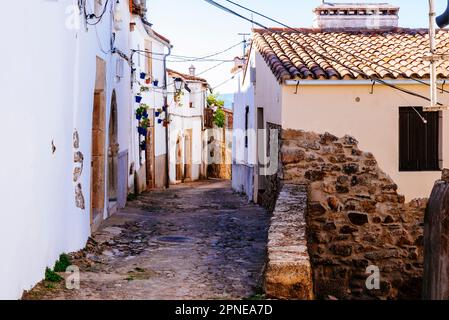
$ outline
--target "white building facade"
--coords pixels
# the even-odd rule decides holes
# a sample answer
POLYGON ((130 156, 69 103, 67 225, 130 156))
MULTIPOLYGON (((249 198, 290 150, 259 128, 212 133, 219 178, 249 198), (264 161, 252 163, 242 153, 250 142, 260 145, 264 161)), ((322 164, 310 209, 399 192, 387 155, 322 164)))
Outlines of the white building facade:
MULTIPOLYGON (((327 24, 325 17, 318 17, 324 29, 283 29, 283 36, 277 36, 278 30, 255 30, 248 61, 240 72, 240 78, 237 84, 234 111, 235 132, 247 129, 268 129, 272 127, 299 130, 321 134, 327 132, 340 137, 349 135, 358 140, 361 149, 374 155, 380 168, 394 180, 398 187, 398 192, 405 196, 406 201, 429 197, 434 183, 441 177, 441 169, 449 167, 448 111, 424 112, 423 108, 429 105, 428 63, 419 58, 425 55, 428 50, 428 30, 397 28, 397 8, 393 8, 385 14, 389 16, 390 24, 373 27, 368 20, 365 27, 350 31, 344 28, 350 18, 356 20, 358 27, 364 18, 369 19, 365 12, 372 9, 372 5, 359 5, 359 11, 351 14, 349 9, 344 9, 327 24), (245 124, 245 109, 249 110, 248 120, 245 124), (384 55, 381 60, 375 58, 380 54, 384 55), (328 50, 320 51, 324 46, 328 50), (301 43, 308 43, 307 48, 301 43)), ((237 170, 247 170, 247 157, 252 158, 257 168, 261 162, 261 157, 253 158, 258 154, 268 153, 265 142, 262 137, 248 140, 248 148, 235 140, 233 186, 235 190, 247 193, 250 199, 257 200, 265 188, 265 179, 260 170, 256 170, 250 178, 245 178, 245 173, 237 174, 237 170)), ((439 88, 438 101, 444 105, 449 103, 448 93, 443 86, 449 76, 449 63, 441 61, 438 65, 439 88)), ((447 30, 440 30, 437 34, 437 42, 440 47, 449 46, 447 30)), ((385 6, 380 4, 377 10, 383 10, 385 6)), ((314 13, 318 14, 322 11, 320 6, 314 13)), ((343 8, 349 4, 340 4, 343 8)))
POLYGON ((168 125, 169 133, 169 161, 170 183, 174 184, 182 182, 195 181, 206 176, 206 172, 207 168, 204 159, 205 155, 203 151, 205 146, 203 139, 204 125, 204 111, 206 107, 206 99, 208 94, 209 86, 206 80, 195 76, 195 70, 191 67, 190 74, 185 74, 172 70, 168 70, 168 103, 169 121, 168 125))
POLYGON ((131 191, 137 194, 147 189, 156 188, 163 188, 167 186, 167 147, 166 136, 167 128, 158 119, 165 114, 166 96, 164 88, 167 80, 165 61, 170 53, 172 47, 168 39, 154 31, 148 21, 137 14, 133 14, 133 27, 131 33, 131 44, 133 67, 132 89, 133 93, 132 103, 133 107, 131 116, 134 120, 130 130, 131 156, 131 165, 129 186, 131 191), (148 124, 147 133, 138 130, 140 121, 136 119, 136 112, 140 106, 147 109, 148 124))
MULTIPOLYGON (((139 150, 136 136, 135 95, 131 86, 135 79, 131 78, 132 64, 132 51, 137 43, 144 44, 148 40, 153 42, 152 50, 163 53, 168 45, 167 40, 146 30, 145 36, 135 36, 130 29, 142 28, 146 1, 62 0, 58 1, 27 1, 8 4, 4 10, 22 12, 20 23, 14 15, 5 15, 0 23, 1 30, 14 30, 4 33, 4 44, 9 48, 0 54, 3 69, 0 75, 0 86, 2 90, 0 97, 0 138, 6 154, 2 162, 0 188, 4 205, 0 230, 0 249, 3 255, 0 270, 0 299, 20 299, 24 290, 29 290, 44 277, 46 267, 52 268, 60 254, 76 251, 84 247, 90 235, 102 221, 124 206, 134 178, 133 173, 139 170, 135 165, 139 150)), ((152 106, 163 106, 162 93, 147 96, 145 102, 152 106)), ((153 63, 152 72, 162 83, 165 72, 163 64, 153 63)), ((162 144, 155 144, 155 157, 166 153, 162 144)), ((164 130, 156 130, 156 140, 164 140, 164 130)))

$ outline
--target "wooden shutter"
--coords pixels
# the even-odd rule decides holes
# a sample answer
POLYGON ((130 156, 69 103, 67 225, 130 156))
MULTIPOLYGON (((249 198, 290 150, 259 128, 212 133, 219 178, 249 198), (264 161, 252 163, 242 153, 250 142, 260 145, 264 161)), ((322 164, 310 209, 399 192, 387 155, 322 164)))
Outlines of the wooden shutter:
POLYGON ((410 107, 401 107, 399 119, 399 151, 400 171, 430 171, 439 170, 439 112, 423 112, 421 107, 412 108, 410 107), (427 124, 424 123, 420 115, 427 120, 427 124))

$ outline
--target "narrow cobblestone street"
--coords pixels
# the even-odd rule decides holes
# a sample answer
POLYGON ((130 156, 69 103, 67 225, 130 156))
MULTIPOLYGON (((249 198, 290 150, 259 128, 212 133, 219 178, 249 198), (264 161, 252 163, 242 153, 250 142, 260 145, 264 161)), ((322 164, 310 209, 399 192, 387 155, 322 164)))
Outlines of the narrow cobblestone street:
POLYGON ((74 264, 81 268, 81 289, 71 291, 64 288, 64 282, 50 286, 44 282, 25 295, 23 299, 236 299, 249 298, 259 293, 266 256, 266 245, 269 216, 265 210, 253 204, 247 204, 246 200, 231 191, 229 182, 219 181, 206 181, 175 186, 167 191, 155 191, 146 193, 131 201, 126 209, 109 219, 94 236, 85 250, 72 255, 74 264))

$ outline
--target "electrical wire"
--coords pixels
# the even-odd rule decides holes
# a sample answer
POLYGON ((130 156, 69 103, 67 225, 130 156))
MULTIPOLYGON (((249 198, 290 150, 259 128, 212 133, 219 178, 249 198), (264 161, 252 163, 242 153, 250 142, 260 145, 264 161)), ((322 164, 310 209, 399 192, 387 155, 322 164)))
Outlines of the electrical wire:
MULTIPOLYGON (((177 63, 196 62, 232 62, 235 60, 215 59, 205 59, 201 60, 197 59, 188 59, 184 60, 165 60, 168 62, 173 63, 177 63)), ((143 50, 133 50, 133 51, 141 56, 142 56, 153 59, 157 61, 165 61, 162 59, 153 57, 151 52, 147 52, 143 50)))
POLYGON ((86 4, 84 4, 84 12, 86 19, 86 23, 89 25, 94 26, 100 23, 107 10, 108 4, 109 4, 109 0, 106 0, 105 4, 99 16, 98 17, 95 13, 91 14, 87 14, 87 11, 86 13, 85 8, 86 4), (96 19, 97 20, 93 23, 90 23, 89 20, 94 20, 92 19, 96 19))
MULTIPOLYGON (((388 68, 383 65, 377 63, 368 59, 362 57, 348 51, 343 48, 333 45, 321 39, 317 39, 313 34, 309 34, 309 37, 330 47, 336 50, 341 51, 357 59, 357 60, 370 63, 382 68, 386 71, 393 74, 396 73, 404 76, 404 73, 400 70, 388 68)), ((277 24, 278 24, 294 32, 298 32, 298 30, 288 25, 261 13, 237 3, 231 0, 225 0, 225 1, 234 5, 240 8, 255 14, 277 24)), ((418 83, 428 86, 430 86, 430 84, 420 79, 412 77, 406 77, 409 79, 418 83)), ((441 91, 446 92, 444 93, 449 93, 449 91, 442 89, 441 91)))
MULTIPOLYGON (((415 92, 396 86, 376 77, 371 76, 363 72, 362 70, 347 66, 345 66, 339 61, 329 56, 318 53, 312 46, 309 51, 304 49, 302 44, 294 40, 288 38, 272 29, 267 27, 261 23, 258 22, 253 19, 248 18, 212 0, 203 0, 206 2, 224 11, 254 24, 266 30, 270 31, 283 38, 288 41, 286 43, 292 42, 296 44, 302 48, 307 52, 311 51, 321 58, 329 60, 334 62, 345 67, 355 73, 360 74, 371 80, 382 84, 392 88, 403 92, 413 96, 421 98, 427 101, 431 99, 427 97, 415 92)), ((439 105, 443 105, 440 102, 439 105)))
POLYGON ((232 77, 217 85, 212 88, 212 92, 213 91, 218 88, 222 86, 235 78, 235 76, 232 77))
POLYGON ((204 74, 219 67, 220 66, 226 63, 226 61, 222 61, 224 62, 221 62, 201 72, 196 75, 197 76, 203 75, 204 74))

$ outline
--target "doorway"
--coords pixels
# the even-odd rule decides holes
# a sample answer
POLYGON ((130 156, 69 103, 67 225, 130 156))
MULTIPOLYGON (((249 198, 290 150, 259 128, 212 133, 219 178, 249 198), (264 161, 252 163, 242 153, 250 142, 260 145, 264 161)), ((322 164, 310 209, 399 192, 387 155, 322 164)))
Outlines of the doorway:
POLYGON ((184 181, 191 181, 192 179, 192 129, 188 129, 185 131, 184 148, 184 181))
POLYGON ((118 183, 118 155, 119 151, 118 136, 118 127, 117 106, 116 95, 115 90, 112 95, 111 104, 110 116, 109 123, 109 131, 108 164, 108 199, 109 201, 108 212, 109 217, 117 211, 118 183))
POLYGON ((94 95, 94 100, 92 120, 92 150, 91 173, 91 228, 93 232, 99 225, 103 219, 105 194, 105 74, 106 66, 105 61, 97 57, 96 66, 96 79, 94 95))
POLYGON ((176 143, 176 181, 182 181, 183 179, 183 161, 182 156, 183 158, 182 145, 182 138, 179 134, 176 143))
POLYGON ((147 189, 151 189, 155 187, 155 127, 154 110, 151 110, 149 116, 150 124, 148 129, 146 138, 145 143, 145 149, 146 169, 147 189))

